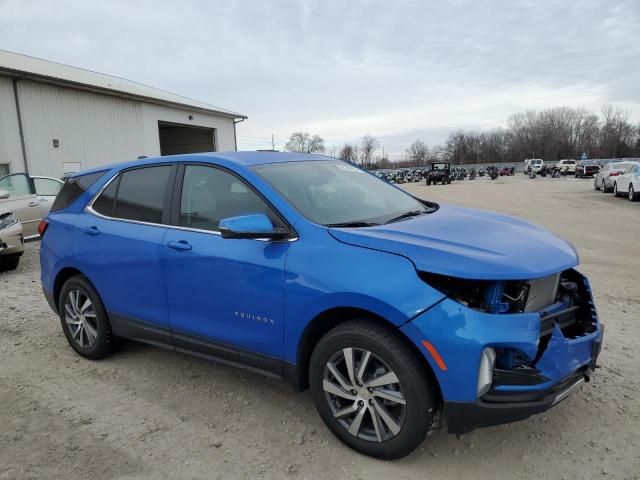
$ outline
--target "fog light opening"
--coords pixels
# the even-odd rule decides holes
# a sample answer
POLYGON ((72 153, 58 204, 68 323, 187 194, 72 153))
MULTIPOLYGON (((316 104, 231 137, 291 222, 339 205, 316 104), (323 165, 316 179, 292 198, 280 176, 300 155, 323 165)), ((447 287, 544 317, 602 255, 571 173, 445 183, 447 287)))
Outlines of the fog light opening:
POLYGON ((479 368, 477 388, 477 397, 479 398, 489 391, 491 387, 493 378, 493 370, 495 366, 496 356, 495 350, 492 348, 485 348, 482 353, 479 368))

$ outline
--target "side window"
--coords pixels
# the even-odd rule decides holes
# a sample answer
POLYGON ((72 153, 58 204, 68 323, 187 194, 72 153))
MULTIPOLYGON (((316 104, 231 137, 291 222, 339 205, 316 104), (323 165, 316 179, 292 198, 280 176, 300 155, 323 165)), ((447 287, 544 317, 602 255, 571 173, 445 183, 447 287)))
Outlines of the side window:
POLYGON ((97 172, 68 178, 65 182, 53 203, 51 209, 52 212, 60 211, 68 207, 74 202, 92 185, 101 177, 104 175, 105 171, 97 172))
POLYGON ((120 175, 117 178, 110 182, 108 186, 103 191, 100 195, 94 202, 92 206, 93 210, 101 214, 109 217, 113 217, 113 208, 115 201, 115 199, 120 180, 120 175))
POLYGON ((57 196, 62 186, 62 184, 56 180, 44 178, 33 178, 36 194, 43 196, 57 196))
POLYGON ((31 186, 27 177, 25 174, 11 174, 13 175, 8 175, 0 179, 0 189, 8 191, 11 196, 29 195, 33 193, 31 186))
POLYGON ((117 218, 154 223, 162 223, 162 216, 168 182, 171 176, 172 166, 167 165, 134 169, 122 173, 120 177, 112 216, 117 218))
POLYGON ((259 213, 266 214, 276 226, 281 223, 277 216, 261 198, 239 178, 221 169, 206 166, 188 165, 185 169, 181 196, 179 224, 183 226, 205 230, 217 231, 220 220, 234 216, 259 213))

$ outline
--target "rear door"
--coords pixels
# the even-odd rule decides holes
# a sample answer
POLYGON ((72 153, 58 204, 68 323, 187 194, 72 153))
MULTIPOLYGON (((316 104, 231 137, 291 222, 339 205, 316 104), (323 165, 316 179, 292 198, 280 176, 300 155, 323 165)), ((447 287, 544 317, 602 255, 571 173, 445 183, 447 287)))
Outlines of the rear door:
POLYGON ((101 296, 110 315, 115 331, 126 336, 148 340, 169 341, 167 304, 160 255, 163 248, 169 215, 168 209, 175 173, 175 165, 163 164, 135 168, 121 172, 108 183, 87 208, 87 213, 79 217, 74 242, 75 257, 81 264, 80 269, 86 272, 101 296))
POLYGON ((24 173, 6 175, 0 179, 0 190, 5 190, 9 192, 9 199, 1 200, 4 209, 13 211, 20 221, 23 228, 23 234, 26 239, 38 237, 37 227, 44 215, 39 202, 35 194, 33 183, 29 177, 24 173))
POLYGON ((44 217, 49 212, 54 201, 63 186, 63 182, 54 178, 44 177, 32 177, 35 191, 42 208, 44 217))

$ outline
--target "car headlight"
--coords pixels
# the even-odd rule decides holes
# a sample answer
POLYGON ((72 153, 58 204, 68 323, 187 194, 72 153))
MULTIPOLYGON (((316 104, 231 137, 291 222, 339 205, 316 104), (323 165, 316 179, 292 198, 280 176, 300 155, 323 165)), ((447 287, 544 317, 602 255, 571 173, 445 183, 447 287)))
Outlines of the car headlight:
POLYGON ((496 355, 494 348, 485 348, 482 353, 479 367, 477 389, 477 397, 479 398, 489 391, 492 384, 493 376, 493 370, 495 365, 496 355))
POLYGON ((6 212, 1 214, 0 215, 0 230, 7 228, 14 225, 19 222, 17 218, 13 212, 6 212))

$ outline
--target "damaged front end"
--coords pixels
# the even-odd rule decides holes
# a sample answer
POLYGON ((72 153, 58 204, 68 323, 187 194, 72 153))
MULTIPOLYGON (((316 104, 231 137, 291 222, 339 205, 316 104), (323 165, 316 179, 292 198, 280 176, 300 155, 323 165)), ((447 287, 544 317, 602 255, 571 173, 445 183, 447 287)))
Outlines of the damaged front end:
POLYGON ((428 351, 425 355, 432 365, 442 391, 449 430, 453 433, 463 433, 475 428, 518 420, 546 410, 565 398, 583 382, 588 381, 601 347, 603 327, 599 322, 588 280, 573 268, 541 279, 498 281, 460 279, 427 273, 419 274, 425 282, 446 294, 447 298, 401 328, 419 345, 426 340, 437 352, 446 366, 445 371, 432 361, 428 351))

